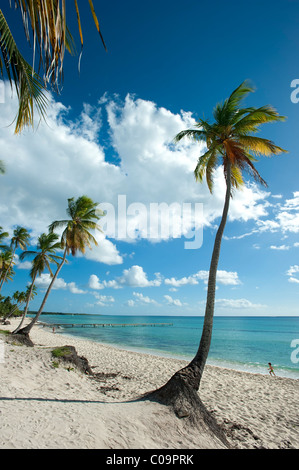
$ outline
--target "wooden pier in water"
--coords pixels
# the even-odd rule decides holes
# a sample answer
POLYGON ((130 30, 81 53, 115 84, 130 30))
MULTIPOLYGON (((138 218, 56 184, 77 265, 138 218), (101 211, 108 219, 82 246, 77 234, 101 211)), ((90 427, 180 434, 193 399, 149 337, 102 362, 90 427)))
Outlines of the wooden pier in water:
POLYGON ((48 323, 40 322, 38 323, 44 327, 57 328, 63 327, 62 328, 89 328, 112 327, 160 327, 171 326, 174 324, 172 323, 121 323, 117 324, 109 323, 84 323, 80 324, 64 323, 48 323))

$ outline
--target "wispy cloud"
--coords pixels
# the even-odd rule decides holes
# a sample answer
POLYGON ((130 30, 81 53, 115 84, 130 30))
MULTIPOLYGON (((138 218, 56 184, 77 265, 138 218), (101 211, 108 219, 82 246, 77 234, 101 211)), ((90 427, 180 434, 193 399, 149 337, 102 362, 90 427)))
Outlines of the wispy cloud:
MULTIPOLYGON (((200 280, 203 280, 206 285, 208 281, 209 271, 201 270, 194 274, 189 276, 178 279, 174 278, 175 277, 170 278, 166 278, 164 281, 166 285, 170 285, 174 287, 180 287, 184 285, 194 285, 198 284, 200 280)), ((217 283, 225 285, 237 285, 241 284, 237 272, 233 272, 222 270, 217 270, 217 283)))
POLYGON ((215 303, 216 301, 217 308, 228 309, 259 309, 267 307, 265 306, 267 305, 260 304, 256 304, 246 299, 242 298, 240 299, 216 299, 215 303))
POLYGON ((290 266, 289 270, 287 271, 288 281, 292 283, 299 283, 299 278, 294 276, 299 275, 299 266, 297 265, 292 265, 294 266, 290 266))
POLYGON ((280 245, 278 246, 272 245, 271 244, 270 249, 275 250, 286 251, 290 249, 290 246, 286 245, 280 245))

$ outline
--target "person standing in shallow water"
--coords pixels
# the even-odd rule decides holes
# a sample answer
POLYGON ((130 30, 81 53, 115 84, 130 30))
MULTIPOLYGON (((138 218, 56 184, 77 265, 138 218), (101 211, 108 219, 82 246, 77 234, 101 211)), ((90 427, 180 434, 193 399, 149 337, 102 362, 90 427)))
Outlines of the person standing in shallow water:
POLYGON ((274 371, 271 363, 269 361, 268 365, 269 365, 268 371, 269 369, 269 374, 275 376, 276 375, 274 371))

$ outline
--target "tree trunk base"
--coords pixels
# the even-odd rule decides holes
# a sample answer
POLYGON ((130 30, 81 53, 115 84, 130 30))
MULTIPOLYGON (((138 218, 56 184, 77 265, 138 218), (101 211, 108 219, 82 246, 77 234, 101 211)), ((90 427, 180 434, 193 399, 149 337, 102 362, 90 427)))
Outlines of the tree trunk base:
POLYGON ((142 396, 142 400, 147 400, 154 401, 167 406, 171 408, 178 418, 183 418, 188 420, 192 426, 195 426, 200 428, 219 439, 226 447, 230 448, 231 446, 227 440, 223 430, 212 415, 206 408, 199 396, 197 390, 190 385, 187 380, 187 375, 188 367, 175 373, 165 385, 158 389, 148 393, 142 396))
POLYGON ((25 335, 29 336, 30 331, 31 330, 27 328, 27 326, 24 327, 19 329, 17 329, 12 332, 12 334, 16 334, 25 335))
POLYGON ((34 344, 27 333, 20 332, 23 330, 21 330, 16 333, 12 333, 11 335, 11 339, 18 341, 20 344, 25 345, 29 347, 34 347, 34 344))

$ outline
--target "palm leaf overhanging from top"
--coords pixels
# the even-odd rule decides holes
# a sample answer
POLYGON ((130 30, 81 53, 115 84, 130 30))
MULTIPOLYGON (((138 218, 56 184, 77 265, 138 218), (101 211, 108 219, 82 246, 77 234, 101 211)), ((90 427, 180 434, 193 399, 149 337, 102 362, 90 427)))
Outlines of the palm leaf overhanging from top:
MULTIPOLYGON (((16 120, 15 134, 19 132, 26 126, 33 125, 34 104, 36 106, 41 118, 45 118, 47 102, 45 93, 48 83, 55 91, 59 91, 59 87, 63 80, 63 69, 65 50, 74 55, 75 50, 74 40, 67 26, 66 17, 66 0, 14 0, 15 8, 20 10, 27 40, 33 46, 33 62, 32 66, 25 60, 17 46, 1 9, 0 10, 0 48, 2 59, 0 55, 0 71, 2 77, 5 70, 11 86, 15 86, 19 102, 19 108, 16 120), (38 58, 37 71, 35 71, 36 56, 38 58), (39 75, 43 69, 43 78, 39 75)), ((88 0, 94 22, 104 47, 107 51, 94 8, 92 0, 88 0)), ((78 1, 74 0, 74 5, 77 16, 78 26, 81 44, 81 57, 83 46, 83 38, 78 1)))
POLYGON ((231 169, 231 182, 232 188, 238 188, 244 184, 242 172, 245 171, 257 181, 265 186, 268 186, 253 164, 258 156, 267 156, 276 155, 286 151, 268 139, 258 137, 254 135, 258 131, 261 124, 285 120, 285 116, 280 116, 272 106, 240 108, 241 103, 248 93, 255 91, 246 80, 222 103, 216 105, 213 113, 214 121, 211 125, 207 120, 199 119, 194 129, 182 130, 175 138, 176 143, 186 136, 197 141, 205 141, 208 150, 199 158, 194 172, 196 180, 202 182, 205 176, 211 194, 213 190, 213 174, 219 164, 223 164, 224 175, 227 176, 227 165, 229 160, 231 169))
POLYGON ((19 103, 19 107, 16 119, 15 133, 19 132, 26 126, 33 125, 34 105, 35 105, 41 117, 44 118, 47 103, 47 99, 45 93, 45 87, 40 77, 34 71, 28 62, 24 59, 17 46, 7 23, 0 9, 0 48, 3 60, 0 58, 0 71, 2 77, 4 68, 9 80, 11 87, 15 87, 17 94, 19 103))

